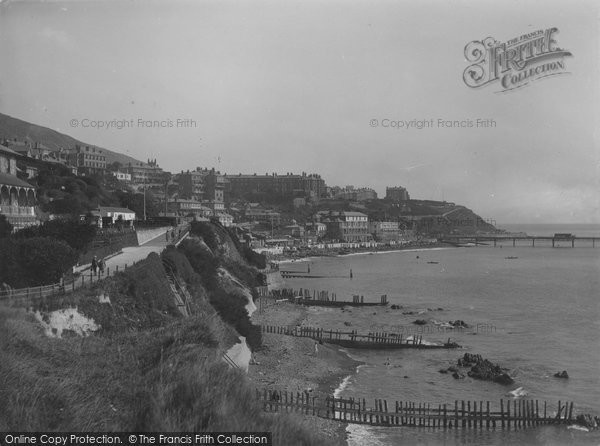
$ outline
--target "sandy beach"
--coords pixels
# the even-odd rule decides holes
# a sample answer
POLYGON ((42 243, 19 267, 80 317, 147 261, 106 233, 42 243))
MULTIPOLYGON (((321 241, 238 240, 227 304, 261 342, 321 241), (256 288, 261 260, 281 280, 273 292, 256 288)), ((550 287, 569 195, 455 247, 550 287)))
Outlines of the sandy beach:
MULTIPOLYGON (((346 376, 353 374, 360 363, 348 357, 345 353, 334 346, 318 345, 318 352, 315 356, 314 342, 310 339, 267 333, 263 333, 263 348, 254 354, 257 364, 250 364, 248 376, 258 389, 266 388, 293 391, 308 391, 322 401, 334 392, 346 376)), ((252 315, 253 324, 281 326, 292 325, 306 325, 309 317, 307 308, 283 302, 278 304, 271 299, 252 315)), ((324 433, 328 440, 328 444, 337 445, 346 445, 345 424, 317 417, 299 415, 307 425, 324 433)))

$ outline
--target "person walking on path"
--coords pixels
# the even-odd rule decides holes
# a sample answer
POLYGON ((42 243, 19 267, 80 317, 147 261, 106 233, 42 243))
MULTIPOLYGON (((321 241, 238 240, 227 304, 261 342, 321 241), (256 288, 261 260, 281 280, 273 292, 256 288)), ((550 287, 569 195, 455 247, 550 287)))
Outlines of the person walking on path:
POLYGON ((102 259, 101 258, 98 262, 98 266, 100 275, 102 275, 104 274, 105 264, 104 260, 102 259))
POLYGON ((314 355, 315 357, 318 356, 318 344, 315 340, 314 347, 314 355))
POLYGON ((91 263, 91 269, 94 275, 96 275, 98 264, 98 262, 96 256, 94 256, 91 263))

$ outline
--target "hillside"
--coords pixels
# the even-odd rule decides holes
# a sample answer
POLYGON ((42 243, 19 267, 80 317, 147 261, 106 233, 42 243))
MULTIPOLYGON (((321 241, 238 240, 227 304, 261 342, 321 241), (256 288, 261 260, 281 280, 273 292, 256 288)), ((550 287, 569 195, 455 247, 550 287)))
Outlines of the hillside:
MULTIPOLYGON (((80 141, 70 136, 51 129, 34 124, 0 113, 0 139, 12 139, 16 138, 20 141, 24 140, 33 143, 37 142, 42 144, 51 150, 57 151, 61 148, 65 149, 74 147, 75 145, 86 146, 91 146, 96 144, 80 141)), ((130 163, 140 163, 141 161, 126 155, 101 147, 106 153, 106 157, 107 165, 116 161, 124 165, 130 163)))
POLYGON ((135 431, 202 432, 267 431, 273 433, 273 445, 315 445, 326 444, 319 434, 310 430, 292 414, 269 415, 256 400, 254 388, 240 370, 228 367, 221 357, 242 334, 259 346, 261 342, 260 330, 252 334, 253 327, 244 308, 248 302, 246 294, 253 285, 257 270, 244 261, 244 254, 237 251, 236 244, 221 226, 208 224, 200 228, 203 235, 191 237, 182 249, 170 248, 159 255, 151 253, 147 259, 97 284, 92 289, 80 289, 61 298, 32 303, 35 312, 0 304, 0 388, 4 404, 0 404, 0 431, 135 431), (190 295, 188 317, 179 312, 167 278, 165 264, 169 265, 190 295), (225 270, 234 281, 221 280, 219 270, 225 270))

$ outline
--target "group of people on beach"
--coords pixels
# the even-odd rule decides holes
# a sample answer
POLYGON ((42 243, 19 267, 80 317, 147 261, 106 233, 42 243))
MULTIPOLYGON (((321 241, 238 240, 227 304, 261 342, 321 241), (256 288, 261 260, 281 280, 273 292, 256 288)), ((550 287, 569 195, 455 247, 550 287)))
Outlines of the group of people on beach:
POLYGON ((102 258, 98 260, 96 256, 94 256, 91 263, 91 270, 95 276, 98 272, 100 275, 104 274, 105 265, 105 261, 102 258))

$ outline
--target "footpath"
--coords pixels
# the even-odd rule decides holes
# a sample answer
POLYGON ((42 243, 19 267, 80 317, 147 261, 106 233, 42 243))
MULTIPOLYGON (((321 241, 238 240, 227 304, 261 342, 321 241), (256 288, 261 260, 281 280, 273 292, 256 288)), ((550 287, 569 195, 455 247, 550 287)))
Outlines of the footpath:
MULTIPOLYGON (((164 250, 168 243, 172 242, 171 236, 167 242, 166 232, 173 229, 169 227, 165 227, 160 230, 156 236, 144 242, 139 246, 126 247, 119 252, 104 258, 105 266, 106 270, 114 271, 123 269, 125 265, 130 266, 139 261, 144 259, 152 252, 160 253, 164 250)), ((74 268, 74 273, 89 273, 91 268, 91 262, 74 268)), ((175 229, 176 234, 178 234, 179 229, 175 229)), ((182 226, 182 232, 184 231, 182 226)))

